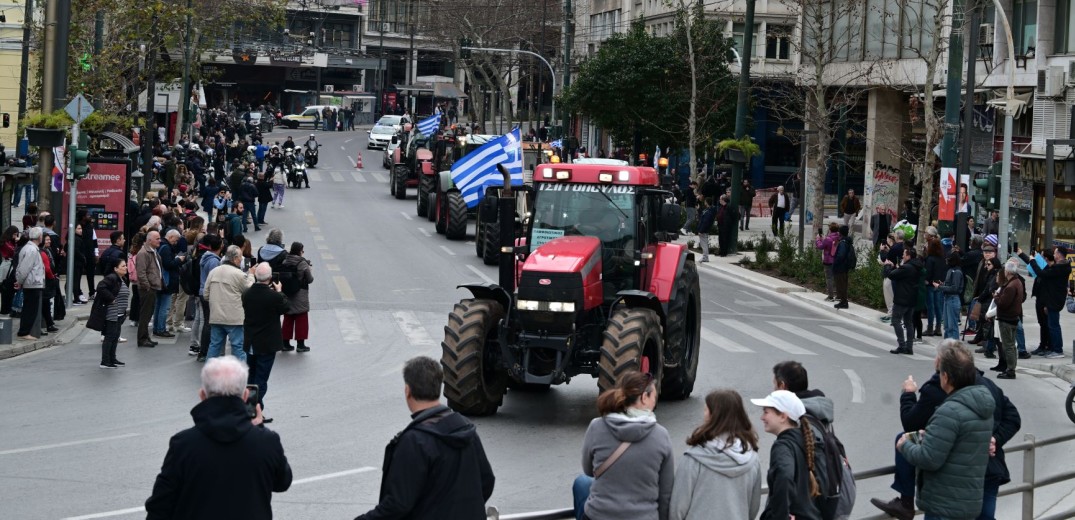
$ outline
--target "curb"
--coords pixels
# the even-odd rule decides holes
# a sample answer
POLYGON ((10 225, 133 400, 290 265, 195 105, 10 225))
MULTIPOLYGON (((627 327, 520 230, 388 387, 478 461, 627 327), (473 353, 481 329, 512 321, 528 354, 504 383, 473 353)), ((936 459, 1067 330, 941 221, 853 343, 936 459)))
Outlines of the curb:
POLYGON ((88 320, 88 313, 77 315, 69 311, 65 321, 57 333, 50 333, 47 339, 40 339, 30 342, 22 342, 16 339, 16 343, 5 345, 0 345, 0 360, 10 359, 24 354, 58 345, 65 344, 73 339, 68 337, 70 332, 81 322, 88 320))
MULTIPOLYGON (((890 327, 879 320, 883 313, 854 303, 849 303, 849 308, 845 310, 834 309, 829 303, 819 299, 822 294, 780 279, 759 273, 732 263, 706 262, 709 268, 728 276, 747 281, 757 287, 795 298, 817 310, 850 319, 878 330, 885 329, 890 331, 890 327)), ((1019 360, 1018 367, 1049 373, 1069 383, 1075 382, 1075 363, 1046 363, 1035 360, 1019 360)), ((994 361, 975 356, 976 364, 992 365, 994 361)), ((923 345, 932 349, 935 345, 932 339, 927 339, 923 345)))

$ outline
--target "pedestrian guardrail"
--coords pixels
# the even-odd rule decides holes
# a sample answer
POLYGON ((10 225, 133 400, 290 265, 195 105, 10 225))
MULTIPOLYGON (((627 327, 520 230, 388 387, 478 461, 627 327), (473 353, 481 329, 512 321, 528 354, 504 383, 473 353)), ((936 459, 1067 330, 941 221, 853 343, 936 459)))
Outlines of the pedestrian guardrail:
MULTIPOLYGON (((1021 482, 1016 482, 1014 470, 1012 472, 1013 481, 1002 487, 998 494, 998 498, 1017 494, 1021 496, 1021 520, 1034 520, 1034 495, 1037 488, 1055 484, 1075 479, 1075 469, 1040 478, 1036 476, 1036 464, 1037 450, 1044 447, 1066 443, 1075 439, 1075 432, 1040 440, 1032 434, 1024 434, 1022 443, 1004 446, 1006 456, 1022 452, 1022 471, 1021 482)), ((502 515, 493 506, 487 509, 487 520, 564 520, 574 518, 574 513, 572 508, 502 515)), ((854 473, 855 482, 859 482, 869 479, 893 475, 896 466, 886 466, 878 468, 863 470, 854 473)), ((1035 520, 1062 520, 1075 518, 1075 508, 1041 517, 1035 520)), ((856 518, 860 520, 884 520, 892 518, 882 512, 856 518)), ((868 501, 860 498, 855 508, 861 511, 871 507, 868 501)), ((763 486, 762 493, 767 494, 768 488, 763 486)))

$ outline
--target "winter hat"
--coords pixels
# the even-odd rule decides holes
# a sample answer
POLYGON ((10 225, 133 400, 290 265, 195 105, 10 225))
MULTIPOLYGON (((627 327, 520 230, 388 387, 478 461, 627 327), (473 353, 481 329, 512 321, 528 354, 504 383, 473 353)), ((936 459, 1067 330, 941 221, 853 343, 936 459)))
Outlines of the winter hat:
POLYGON ((932 236, 939 236, 939 233, 936 227, 932 226, 928 226, 926 230, 926 234, 932 236))
POLYGON ((750 399, 754 405, 772 408, 788 415, 791 420, 797 422, 806 412, 805 408, 802 402, 794 393, 784 390, 778 390, 771 393, 766 397, 761 399, 750 399))
POLYGON ((995 247, 998 245, 998 239, 997 235, 993 234, 990 234, 985 237, 984 242, 989 245, 991 245, 995 247))

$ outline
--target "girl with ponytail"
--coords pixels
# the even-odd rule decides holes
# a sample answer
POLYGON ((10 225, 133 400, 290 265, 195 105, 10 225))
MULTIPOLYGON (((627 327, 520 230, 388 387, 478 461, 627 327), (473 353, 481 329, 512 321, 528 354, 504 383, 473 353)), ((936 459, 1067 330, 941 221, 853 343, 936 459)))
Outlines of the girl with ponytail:
POLYGON ((669 518, 669 508, 674 472, 671 443, 666 429, 657 423, 653 412, 658 396, 657 387, 651 373, 627 372, 621 376, 615 387, 602 393, 596 402, 600 417, 592 420, 585 435, 582 453, 583 474, 576 478, 573 488, 576 518, 594 520, 665 520, 669 518))
POLYGON ((793 392, 778 390, 761 399, 751 399, 752 404, 763 407, 761 419, 766 432, 777 437, 771 449, 767 481, 769 489, 768 500, 760 518, 764 520, 786 520, 793 517, 797 520, 821 520, 821 515, 813 500, 821 494, 815 471, 815 442, 813 433, 807 421, 801 418, 807 412, 801 401, 793 392))

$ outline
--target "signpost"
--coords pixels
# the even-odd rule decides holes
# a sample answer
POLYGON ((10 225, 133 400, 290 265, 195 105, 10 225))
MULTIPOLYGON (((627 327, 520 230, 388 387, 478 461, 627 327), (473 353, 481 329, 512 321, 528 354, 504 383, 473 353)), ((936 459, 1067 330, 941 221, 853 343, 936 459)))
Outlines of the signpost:
MULTIPOLYGON (((75 210, 78 179, 73 174, 74 160, 72 156, 72 163, 68 168, 68 174, 71 180, 68 205, 68 226, 67 277, 65 303, 67 308, 71 308, 75 282, 73 278, 75 253, 75 210)), ((72 128, 72 142, 76 147, 80 143, 79 136, 81 122, 94 112, 94 108, 82 94, 78 94, 64 109, 74 121, 72 128)))

